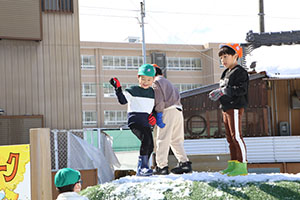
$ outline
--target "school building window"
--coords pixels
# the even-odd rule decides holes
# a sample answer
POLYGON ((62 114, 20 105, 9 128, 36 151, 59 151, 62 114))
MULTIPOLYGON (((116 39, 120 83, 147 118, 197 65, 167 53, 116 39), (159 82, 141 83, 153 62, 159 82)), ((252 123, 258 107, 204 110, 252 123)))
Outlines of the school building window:
POLYGON ((96 126, 97 124, 97 112, 95 111, 83 111, 83 125, 86 126, 96 126))
MULTIPOLYGON (((108 83, 104 83, 103 85, 103 89, 104 97, 116 97, 115 92, 115 90, 112 85, 108 83)), ((129 83, 121 83, 121 86, 123 90, 130 87, 134 85, 135 85, 137 84, 129 83)))
POLYGON ((203 86, 200 84, 196 84, 189 83, 185 84, 174 84, 174 85, 179 91, 180 92, 181 92, 197 88, 203 86))
POLYGON ((84 69, 95 69, 95 56, 93 55, 81 55, 81 68, 84 69))
POLYGON ((96 87, 95 83, 83 83, 82 86, 82 96, 85 97, 95 97, 96 95, 96 87))
POLYGON ((222 63, 220 59, 219 60, 219 65, 221 69, 224 68, 225 68, 223 64, 222 66, 222 63))
POLYGON ((47 12, 60 12, 73 13, 73 0, 41 0, 42 7, 42 11, 47 12))
POLYGON ((187 70, 191 70, 195 71, 202 70, 201 63, 201 59, 199 58, 191 58, 173 57, 167 57, 167 70, 172 70, 176 71, 181 70, 179 71, 187 70))
POLYGON ((107 125, 123 125, 127 124, 127 111, 117 110, 108 110, 104 111, 104 124, 107 125))
MULTIPOLYGON (((141 56, 102 56, 103 69, 124 69, 135 70, 143 64, 143 57, 141 56)), ((146 61, 147 63, 151 63, 151 59, 150 57, 146 57, 146 61)))

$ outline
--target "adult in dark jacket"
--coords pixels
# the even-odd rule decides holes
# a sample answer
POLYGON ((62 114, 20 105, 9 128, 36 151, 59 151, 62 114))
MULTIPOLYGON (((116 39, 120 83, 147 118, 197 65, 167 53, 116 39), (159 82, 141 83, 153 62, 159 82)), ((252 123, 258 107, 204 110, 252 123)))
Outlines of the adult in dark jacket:
POLYGON ((242 125, 242 118, 244 110, 247 106, 248 102, 248 93, 249 77, 247 71, 237 63, 238 58, 242 57, 242 49, 239 44, 228 43, 221 46, 219 52, 219 56, 222 63, 226 68, 222 74, 220 81, 219 88, 214 90, 209 94, 209 98, 214 101, 220 100, 220 106, 223 112, 223 119, 225 127, 227 142, 228 140, 229 146, 231 159, 228 163, 228 167, 224 170, 220 172, 229 176, 246 175, 248 174, 247 169, 247 159, 245 142, 244 142, 241 129, 242 125))

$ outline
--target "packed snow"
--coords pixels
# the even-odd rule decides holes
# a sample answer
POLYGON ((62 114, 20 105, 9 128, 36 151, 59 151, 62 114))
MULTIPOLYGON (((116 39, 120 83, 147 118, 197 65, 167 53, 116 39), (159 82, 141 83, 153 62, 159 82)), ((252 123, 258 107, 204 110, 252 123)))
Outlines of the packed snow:
POLYGON ((182 181, 198 181, 211 182, 215 181, 228 182, 245 183, 252 182, 264 182, 287 181, 300 181, 300 173, 296 174, 278 173, 261 174, 251 173, 245 176, 236 176, 230 177, 226 175, 222 175, 221 173, 217 172, 192 172, 194 173, 179 175, 172 174, 166 175, 155 175, 147 177, 131 176, 127 176, 114 181, 116 183, 121 184, 125 183, 148 182, 157 182, 182 181))
MULTIPOLYGON (((193 184, 193 181, 200 181, 208 184, 211 182, 221 182, 228 183, 232 185, 236 184, 243 185, 252 182, 269 182, 273 183, 279 181, 300 181, 300 174, 291 174, 279 173, 261 174, 251 173, 245 176, 241 176, 229 177, 227 175, 223 175, 217 172, 192 172, 194 173, 179 175, 172 174, 168 175, 155 175, 147 177, 131 176, 127 176, 111 182, 103 184, 102 187, 104 190, 109 189, 114 184, 115 188, 111 194, 117 196, 122 194, 126 194, 126 197, 123 196, 125 200, 145 199, 156 200, 165 199, 164 192, 171 191, 177 197, 188 197, 190 194, 190 189, 193 184)), ((217 192, 213 194, 215 196, 213 197, 225 195, 223 190, 217 190, 217 192)))

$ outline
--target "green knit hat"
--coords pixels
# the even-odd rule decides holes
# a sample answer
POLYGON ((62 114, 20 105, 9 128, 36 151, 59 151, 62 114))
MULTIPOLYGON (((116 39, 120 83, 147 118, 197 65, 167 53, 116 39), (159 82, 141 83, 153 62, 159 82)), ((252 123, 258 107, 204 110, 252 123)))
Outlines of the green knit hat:
POLYGON ((139 67, 138 71, 138 75, 142 75, 152 77, 156 76, 155 75, 155 67, 154 69, 153 65, 149 64, 143 64, 143 65, 139 67))
POLYGON ((54 181, 56 187, 62 187, 73 184, 77 183, 80 179, 81 175, 79 171, 69 168, 63 168, 58 171, 55 176, 54 181))

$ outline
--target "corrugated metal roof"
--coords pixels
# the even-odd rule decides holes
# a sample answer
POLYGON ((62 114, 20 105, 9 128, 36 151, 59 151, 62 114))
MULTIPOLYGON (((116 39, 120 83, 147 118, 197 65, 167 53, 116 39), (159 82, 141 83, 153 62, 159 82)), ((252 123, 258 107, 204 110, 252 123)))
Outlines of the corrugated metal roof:
POLYGON ((225 139, 223 138, 219 138, 217 139, 199 139, 185 140, 184 142, 184 146, 186 153, 190 155, 209 154, 225 154, 229 153, 228 145, 225 139))
MULTIPOLYGON (((247 159, 249 163, 253 163, 286 162, 300 162, 300 136, 278 136, 276 137, 251 137, 243 138, 246 144, 247 152, 247 159)), ((225 138, 221 138, 219 139, 201 139, 185 140, 184 145, 187 154, 190 155, 213 154, 228 154, 229 152, 228 144, 225 138)))
POLYGON ((276 137, 274 138, 274 142, 275 158, 277 162, 285 162, 283 161, 290 162, 300 162, 300 136, 285 136, 283 137, 276 137))

